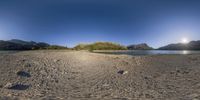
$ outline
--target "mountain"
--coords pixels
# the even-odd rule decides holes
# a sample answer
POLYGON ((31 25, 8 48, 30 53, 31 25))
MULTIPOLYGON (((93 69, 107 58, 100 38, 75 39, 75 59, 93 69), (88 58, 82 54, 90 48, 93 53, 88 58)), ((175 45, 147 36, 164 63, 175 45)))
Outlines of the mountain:
POLYGON ((24 46, 23 46, 20 44, 15 43, 7 41, 2 41, 1 39, 0 44, 0 50, 20 50, 25 49, 24 46))
POLYGON ((145 43, 141 43, 141 44, 130 45, 126 47, 130 50, 149 50, 153 49, 153 48, 149 46, 145 43))
POLYGON ((13 40, 8 40, 8 42, 10 42, 23 45, 36 45, 38 43, 31 41, 29 42, 21 40, 15 39, 11 39, 13 40))
POLYGON ((196 41, 192 41, 186 44, 181 43, 173 44, 169 44, 169 45, 158 48, 160 50, 200 50, 200 40, 196 41))
MULTIPOLYGON (((47 44, 48 43, 38 42, 39 43, 32 41, 26 41, 15 39, 10 40, 6 41, 0 40, 0 50, 30 50, 45 49, 49 49, 49 48, 51 45, 47 44)), ((60 46, 61 49, 61 47, 63 48, 67 48, 65 47, 60 46)), ((50 50, 51 49, 53 48, 50 48, 50 50)), ((59 49, 58 47, 57 49, 59 49)))

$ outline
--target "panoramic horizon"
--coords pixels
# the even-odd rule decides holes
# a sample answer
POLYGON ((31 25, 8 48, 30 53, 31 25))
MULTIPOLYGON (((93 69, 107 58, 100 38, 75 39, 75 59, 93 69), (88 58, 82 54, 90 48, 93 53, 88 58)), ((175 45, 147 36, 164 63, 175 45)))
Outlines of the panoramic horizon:
POLYGON ((55 0, 44 0, 40 1, 30 0, 28 1, 24 0, 20 0, 23 2, 19 2, 16 0, 7 0, 5 1, 0 1, 0 40, 20 39, 23 40, 28 41, 45 42, 51 44, 55 44, 64 46, 73 47, 80 43, 90 43, 100 41, 111 42, 118 43, 122 45, 129 45, 133 44, 146 43, 154 48, 156 48, 172 43, 183 43, 189 41, 196 40, 200 40, 200 28, 199 30, 200 22, 200 15, 199 11, 200 7, 200 1, 192 0, 173 0, 159 1, 155 0, 151 1, 143 0, 138 0, 132 1, 128 0, 124 1, 116 0, 112 0, 108 1, 100 0, 94 2, 89 0, 86 1, 70 0, 59 1, 55 0))
MULTIPOLYGON (((51 44, 46 42, 40 41, 25 40, 17 39, 12 39, 4 40, 2 41, 7 41, 14 42, 15 44, 16 41, 20 42, 18 41, 28 42, 26 43, 31 42, 42 43, 46 43, 53 46, 60 46, 70 48, 76 48, 76 46, 85 44, 86 45, 98 43, 111 43, 118 44, 122 46, 129 47, 130 46, 137 45, 148 44, 146 45, 153 49, 158 49, 169 45, 176 44, 176 45, 183 44, 183 46, 185 46, 189 45, 190 42, 199 42, 200 40, 192 40, 190 41, 185 38, 183 38, 180 42, 167 44, 156 48, 153 47, 147 43, 134 43, 125 45, 110 41, 102 41, 88 42, 81 42, 77 44, 72 47, 68 47, 67 45, 51 44)), ((150 50, 152 49, 148 49, 146 50, 150 50)))
POLYGON ((200 0, 0 0, 0 94, 0 100, 200 100, 200 63, 200 0))

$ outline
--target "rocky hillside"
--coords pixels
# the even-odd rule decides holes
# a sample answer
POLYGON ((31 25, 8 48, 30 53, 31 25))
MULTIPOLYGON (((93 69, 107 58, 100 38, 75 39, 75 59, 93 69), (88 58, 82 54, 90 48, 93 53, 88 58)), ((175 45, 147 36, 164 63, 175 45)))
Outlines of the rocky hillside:
POLYGON ((158 49, 163 50, 200 50, 200 40, 198 41, 192 41, 187 44, 180 43, 174 44, 170 44, 166 46, 161 47, 158 49))
POLYGON ((28 42, 30 41, 25 41, 14 39, 6 41, 0 40, 0 50, 33 50, 42 49, 46 49, 50 48, 50 50, 52 46, 46 43, 40 42, 37 43, 37 42, 32 41, 28 42))
POLYGON ((142 44, 131 45, 126 47, 130 50, 149 50, 153 49, 153 48, 149 46, 145 43, 140 43, 142 44))

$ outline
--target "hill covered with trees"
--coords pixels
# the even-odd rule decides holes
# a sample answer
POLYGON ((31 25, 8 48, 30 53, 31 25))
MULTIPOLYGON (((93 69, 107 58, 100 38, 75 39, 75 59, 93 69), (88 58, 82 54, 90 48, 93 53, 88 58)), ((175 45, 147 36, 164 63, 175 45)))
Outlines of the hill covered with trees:
POLYGON ((94 42, 96 43, 88 44, 80 44, 74 47, 75 50, 127 50, 127 47, 123 46, 119 44, 108 42, 94 42))

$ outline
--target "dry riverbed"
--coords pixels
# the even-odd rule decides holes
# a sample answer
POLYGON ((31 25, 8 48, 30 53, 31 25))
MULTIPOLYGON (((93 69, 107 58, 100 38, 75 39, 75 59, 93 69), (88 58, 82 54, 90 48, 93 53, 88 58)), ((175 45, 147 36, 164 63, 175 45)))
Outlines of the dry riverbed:
POLYGON ((109 100, 147 100, 153 100, 200 100, 200 55, 165 55, 145 56, 141 56, 113 55, 109 55, 85 52, 83 51, 25 51, 21 52, 8 54, 0 54, 0 100, 16 100, 14 99, 24 100, 31 99, 35 100, 42 99, 47 100, 51 99, 60 100, 109 100))

